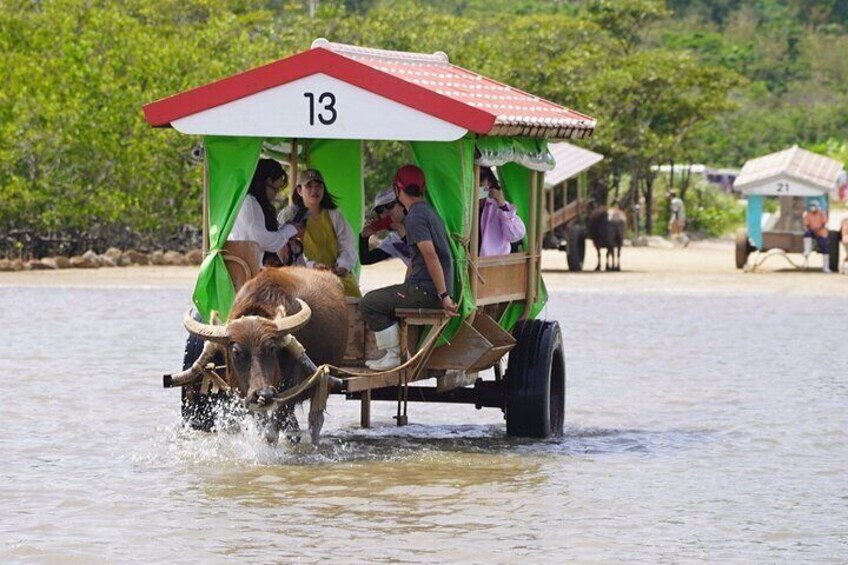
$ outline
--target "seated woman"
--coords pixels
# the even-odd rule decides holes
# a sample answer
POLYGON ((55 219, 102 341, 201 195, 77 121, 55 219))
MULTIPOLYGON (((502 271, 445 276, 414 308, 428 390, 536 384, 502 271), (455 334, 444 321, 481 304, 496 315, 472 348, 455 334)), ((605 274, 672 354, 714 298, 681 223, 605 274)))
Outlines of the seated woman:
POLYGON ((308 169, 299 174, 298 183, 292 195, 293 204, 282 211, 279 217, 280 221, 294 217, 304 208, 308 210, 303 238, 303 257, 307 267, 330 270, 340 277, 346 296, 360 297, 361 293, 353 270, 356 263, 356 250, 355 237, 350 225, 339 210, 334 198, 326 188, 321 173, 315 169, 308 169))
POLYGON ((522 219, 516 214, 516 207, 505 200, 502 188, 491 169, 483 166, 480 173, 480 191, 479 195, 480 211, 479 238, 479 257, 509 254, 511 250, 511 243, 519 242, 526 235, 526 229, 522 219))
POLYGON ((406 233, 404 223, 405 215, 402 208, 397 201, 395 192, 391 188, 380 192, 376 195, 372 208, 373 219, 364 226, 359 239, 359 257, 362 265, 370 265, 393 257, 401 259, 407 267, 411 266, 411 251, 406 241, 406 233), (369 241, 372 236, 376 236, 381 232, 385 233, 376 247, 372 249, 369 241))
POLYGON ((263 254, 267 252, 276 255, 280 249, 284 247, 291 238, 302 232, 298 227, 290 224, 280 225, 272 202, 280 191, 288 184, 288 177, 281 165, 276 160, 263 158, 259 160, 247 194, 242 204, 231 231, 228 237, 229 241, 252 241, 257 243, 261 250, 258 260, 259 265, 263 263, 263 254))

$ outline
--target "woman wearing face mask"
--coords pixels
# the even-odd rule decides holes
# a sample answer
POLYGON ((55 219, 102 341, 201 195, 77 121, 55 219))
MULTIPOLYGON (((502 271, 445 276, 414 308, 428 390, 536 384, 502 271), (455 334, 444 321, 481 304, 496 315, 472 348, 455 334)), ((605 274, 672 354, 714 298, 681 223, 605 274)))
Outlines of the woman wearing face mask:
POLYGON ((228 238, 232 241, 252 241, 258 244, 261 250, 258 261, 262 265, 263 254, 267 253, 275 255, 287 244, 290 239, 302 232, 302 228, 288 224, 280 225, 276 216, 276 211, 272 203, 282 189, 288 185, 288 178, 286 172, 276 160, 263 158, 259 160, 247 194, 240 209, 228 238))
POLYGON ((327 190, 321 173, 315 169, 308 169, 299 174, 298 183, 292 195, 293 204, 280 214, 280 220, 296 216, 300 210, 307 209, 305 230, 303 236, 303 257, 307 267, 325 270, 330 270, 340 278, 347 296, 360 297, 361 293, 353 270, 356 264, 356 240, 350 225, 339 210, 334 198, 327 190))
POLYGON ((480 173, 480 183, 479 204, 480 208, 479 247, 478 253, 479 257, 509 254, 511 250, 510 244, 521 240, 526 235, 526 229, 523 222, 516 212, 516 207, 505 200, 502 188, 491 169, 483 166, 480 173))
POLYGON ((402 206, 398 203, 393 189, 389 188, 377 194, 372 207, 373 219, 364 226, 360 235, 359 250, 359 257, 362 265, 370 265, 389 258, 395 257, 401 259, 408 268, 411 264, 411 250, 406 241, 405 227, 403 222, 405 217, 402 206), (385 236, 380 240, 378 246, 372 249, 369 244, 369 237, 380 232, 385 232, 385 236))

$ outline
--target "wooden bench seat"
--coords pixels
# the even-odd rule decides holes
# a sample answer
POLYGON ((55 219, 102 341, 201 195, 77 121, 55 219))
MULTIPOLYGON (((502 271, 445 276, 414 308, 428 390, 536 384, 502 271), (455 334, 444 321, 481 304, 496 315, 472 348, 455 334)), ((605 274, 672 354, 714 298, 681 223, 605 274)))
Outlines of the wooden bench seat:
POLYGON ((396 308, 395 315, 402 324, 413 325, 437 325, 441 323, 448 317, 443 309, 405 308, 396 308))

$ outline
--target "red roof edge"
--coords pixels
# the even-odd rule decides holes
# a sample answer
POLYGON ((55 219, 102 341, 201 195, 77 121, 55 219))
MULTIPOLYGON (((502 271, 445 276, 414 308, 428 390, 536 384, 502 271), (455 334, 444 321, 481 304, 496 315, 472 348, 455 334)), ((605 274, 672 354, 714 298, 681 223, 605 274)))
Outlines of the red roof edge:
POLYGON ((174 120, 207 110, 297 79, 312 74, 314 55, 312 51, 306 51, 205 85, 181 92, 145 105, 143 110, 148 123, 154 127, 167 126, 174 120))
POLYGON ((173 121, 317 73, 323 73, 386 98, 480 134, 488 133, 492 129, 496 116, 490 113, 437 93, 378 70, 349 58, 319 47, 198 87, 149 103, 143 107, 145 117, 149 124, 155 127, 167 126, 173 121))

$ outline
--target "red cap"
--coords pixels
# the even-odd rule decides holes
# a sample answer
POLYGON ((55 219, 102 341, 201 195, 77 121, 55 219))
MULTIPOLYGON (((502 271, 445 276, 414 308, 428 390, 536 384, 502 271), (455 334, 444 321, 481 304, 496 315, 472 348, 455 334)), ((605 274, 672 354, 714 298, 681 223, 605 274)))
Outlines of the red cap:
POLYGON ((393 181, 393 185, 399 190, 402 190, 410 185, 416 185, 421 189, 422 195, 426 187, 425 177, 423 171, 415 165, 406 165, 398 169, 393 181))

